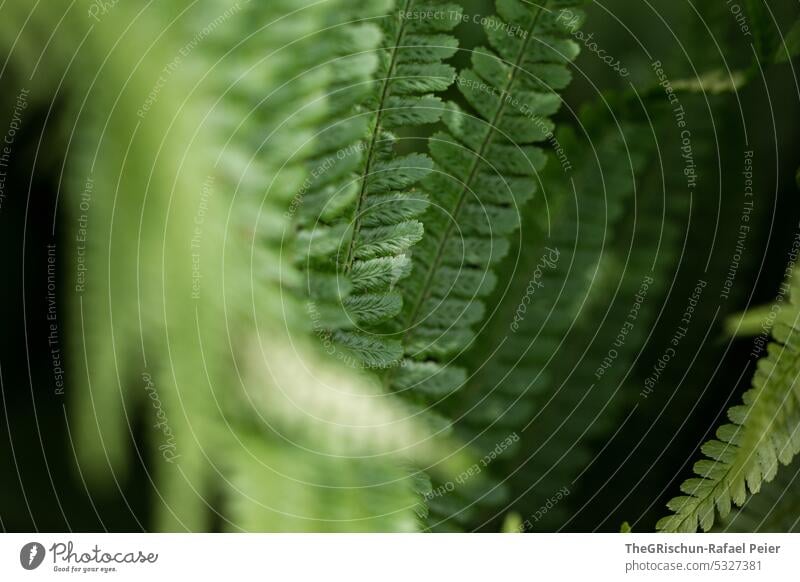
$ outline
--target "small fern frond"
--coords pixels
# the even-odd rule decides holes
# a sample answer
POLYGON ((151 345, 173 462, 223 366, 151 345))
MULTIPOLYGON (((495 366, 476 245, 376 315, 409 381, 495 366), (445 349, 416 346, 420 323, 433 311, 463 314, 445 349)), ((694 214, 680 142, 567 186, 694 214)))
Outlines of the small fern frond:
POLYGON ((773 481, 780 463, 788 464, 800 450, 800 396, 798 378, 800 370, 800 280, 796 271, 791 282, 790 301, 777 318, 772 331, 773 341, 769 344, 766 356, 759 361, 750 389, 743 396, 743 404, 729 408, 728 415, 731 423, 723 425, 716 431, 717 438, 704 444, 701 451, 707 458, 697 462, 693 468, 698 477, 689 479, 682 484, 681 489, 685 495, 673 499, 667 504, 673 514, 660 520, 656 529, 668 532, 695 532, 699 525, 705 532, 712 528, 716 520, 716 511, 722 519, 730 514, 732 505, 740 506, 746 502, 748 492, 759 493, 763 483, 773 481))

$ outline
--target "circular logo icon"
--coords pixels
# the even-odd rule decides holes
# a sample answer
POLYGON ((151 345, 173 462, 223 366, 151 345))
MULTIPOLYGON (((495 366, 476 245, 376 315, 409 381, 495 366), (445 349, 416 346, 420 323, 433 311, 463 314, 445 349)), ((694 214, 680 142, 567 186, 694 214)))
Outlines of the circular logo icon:
POLYGON ((43 545, 37 542, 30 542, 23 546, 20 552, 20 562, 23 568, 27 570, 32 570, 41 565, 45 557, 45 549, 43 545))

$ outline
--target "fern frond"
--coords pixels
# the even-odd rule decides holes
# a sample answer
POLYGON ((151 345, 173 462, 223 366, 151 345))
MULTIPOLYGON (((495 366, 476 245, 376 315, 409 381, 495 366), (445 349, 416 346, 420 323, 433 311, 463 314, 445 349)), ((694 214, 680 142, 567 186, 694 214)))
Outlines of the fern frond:
POLYGON ((685 495, 671 500, 668 505, 673 514, 660 520, 656 526, 660 531, 675 532, 695 532, 699 525, 705 532, 712 528, 716 520, 716 511, 722 519, 729 515, 733 505, 740 506, 746 502, 748 492, 757 494, 765 482, 770 482, 776 476, 780 462, 787 465, 800 450, 800 394, 797 389, 800 372, 800 345, 797 338, 800 333, 800 280, 796 271, 792 278, 789 304, 780 312, 772 331, 772 342, 768 345, 767 355, 758 362, 751 389, 743 394, 743 404, 729 408, 728 415, 731 423, 723 425, 716 432, 717 439, 705 443, 701 449, 706 458, 695 463, 694 470, 697 476, 684 482, 680 488, 685 495))
POLYGON ((553 125, 549 118, 561 105, 557 91, 567 85, 571 77, 566 65, 578 54, 578 46, 565 35, 583 17, 576 7, 580 1, 547 1, 533 6, 516 0, 498 0, 498 15, 484 25, 491 48, 477 48, 472 55, 472 68, 460 72, 457 85, 473 114, 450 102, 443 119, 449 131, 436 133, 430 140, 430 152, 438 167, 423 183, 435 203, 423 216, 427 234, 414 251, 414 271, 401 285, 405 301, 399 331, 408 365, 388 373, 386 381, 396 389, 443 396, 460 386, 463 373, 447 363, 473 342, 475 326, 485 315, 484 299, 497 282, 491 270, 509 251, 509 236, 518 229, 521 209, 537 189, 537 177, 545 162, 545 151, 534 144, 550 137, 553 125))
MULTIPOLYGON (((520 210, 536 191, 539 171, 543 168, 546 153, 534 143, 552 138, 553 124, 548 119, 561 105, 556 91, 565 87, 571 77, 566 65, 578 54, 577 46, 564 37, 583 17, 575 7, 582 2, 547 2, 541 6, 529 6, 514 0, 497 2, 498 15, 484 26, 491 46, 473 51, 472 68, 459 73, 458 88, 474 115, 449 102, 443 120, 449 131, 436 133, 430 140, 430 152, 438 168, 423 182, 434 203, 423 217, 427 235, 415 249, 412 275, 401 283, 405 308, 395 329, 403 344, 404 366, 388 371, 384 379, 392 389, 428 406, 441 402, 463 386, 467 373, 452 361, 474 341, 474 328, 485 316, 484 300, 497 283, 492 267, 509 252, 509 237, 519 228, 520 210)), ((428 522, 443 529, 442 516, 453 516, 463 524, 470 518, 453 495, 434 495, 426 498, 431 511, 428 522)), ((466 496, 499 503, 504 493, 483 477, 469 480, 461 486, 466 496)), ((446 406, 439 406, 439 412, 450 418, 446 406)), ((434 484, 434 494, 442 489, 434 484)))
POLYGON ((316 157, 310 166, 318 175, 303 193, 297 223, 301 226, 298 256, 311 286, 316 279, 335 277, 338 293, 329 297, 313 296, 315 312, 336 314, 314 322, 330 337, 345 360, 366 367, 384 369, 397 362, 402 354, 399 341, 364 332, 398 315, 402 307, 401 296, 391 290, 410 272, 409 249, 422 239, 423 227, 418 218, 428 205, 428 198, 418 183, 431 172, 434 163, 424 154, 397 155, 397 135, 409 128, 439 121, 443 102, 431 93, 446 90, 455 78, 455 69, 441 61, 453 55, 458 41, 448 33, 460 22, 461 8, 456 4, 433 1, 406 0, 381 21, 382 44, 377 53, 366 53, 357 45, 364 37, 363 27, 350 27, 353 37, 342 42, 338 54, 337 75, 331 82, 331 98, 339 105, 318 138, 316 157), (358 58, 358 69, 348 63, 358 58))

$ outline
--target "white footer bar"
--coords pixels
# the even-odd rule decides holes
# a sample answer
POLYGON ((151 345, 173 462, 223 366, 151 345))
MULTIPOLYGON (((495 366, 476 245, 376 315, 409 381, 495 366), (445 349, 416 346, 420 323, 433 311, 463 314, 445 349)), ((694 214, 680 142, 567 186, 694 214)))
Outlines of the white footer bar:
POLYGON ((200 576, 202 580, 219 577, 229 581, 252 579, 285 581, 406 582, 421 580, 463 581, 528 580, 727 580, 799 581, 800 577, 800 535, 768 534, 707 534, 699 535, 613 534, 136 534, 4 534, 0 536, 0 580, 175 580, 177 576, 200 576))

